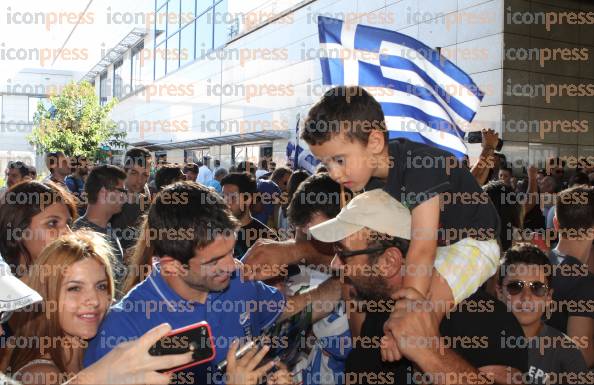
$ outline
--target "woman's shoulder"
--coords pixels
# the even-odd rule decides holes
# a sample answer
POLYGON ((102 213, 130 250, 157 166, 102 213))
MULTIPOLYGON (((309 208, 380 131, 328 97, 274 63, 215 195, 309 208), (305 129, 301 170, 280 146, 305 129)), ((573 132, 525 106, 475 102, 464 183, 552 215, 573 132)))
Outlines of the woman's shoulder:
POLYGON ((45 359, 38 359, 31 361, 22 367, 14 374, 13 378, 25 385, 51 385, 61 383, 60 378, 62 374, 53 361, 45 359))

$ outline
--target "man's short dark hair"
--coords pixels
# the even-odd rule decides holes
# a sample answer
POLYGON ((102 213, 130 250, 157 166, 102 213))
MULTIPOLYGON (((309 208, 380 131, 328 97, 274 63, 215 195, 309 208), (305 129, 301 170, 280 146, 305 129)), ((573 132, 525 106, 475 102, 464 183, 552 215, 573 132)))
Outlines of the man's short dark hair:
MULTIPOLYGON (((336 217, 341 210, 340 203, 340 185, 336 182, 326 173, 311 175, 301 183, 293 195, 287 210, 287 217, 290 223, 294 226, 303 226, 310 222, 315 213, 319 213, 324 215, 329 219, 336 217)), ((345 193, 348 201, 353 195, 350 190, 345 189, 345 193)))
MULTIPOLYGON (((587 231, 594 226, 594 187, 578 185, 564 190, 557 195, 555 208, 560 230, 581 231, 587 231)), ((574 238, 577 235, 573 234, 574 238)))
POLYGON ((156 195, 155 201, 150 207, 148 214, 148 226, 152 235, 151 244, 154 249, 155 255, 159 257, 169 256, 185 264, 194 256, 196 248, 202 248, 212 243, 217 235, 232 236, 239 226, 222 198, 210 189, 191 181, 176 183, 166 187, 156 195), (172 229, 176 231, 183 230, 186 236, 172 239, 168 236, 172 229))
POLYGON ((257 183, 252 175, 244 172, 237 172, 235 173, 231 173, 222 178, 221 182, 220 180, 221 187, 228 184, 237 186, 240 194, 248 193, 252 196, 257 193, 257 183))
POLYGON ((11 161, 10 163, 9 161, 7 168, 10 169, 16 169, 22 177, 24 177, 29 176, 30 172, 30 167, 23 162, 21 161, 11 161))
POLYGON ((279 181, 285 177, 287 175, 291 175, 293 171, 290 168, 283 166, 277 168, 272 172, 270 176, 270 180, 274 181, 275 183, 279 181))
POLYGON ((155 185, 158 190, 160 190, 164 187, 171 184, 184 179, 185 177, 180 166, 167 164, 163 166, 156 172, 155 177, 155 185))
POLYGON ((352 141, 357 140, 363 144, 367 144, 370 132, 373 129, 382 131, 387 141, 387 133, 384 114, 380 105, 375 98, 361 87, 355 86, 340 86, 328 90, 316 104, 310 109, 301 132, 301 138, 306 141, 308 145, 320 145, 342 132, 352 141))
POLYGON ((513 176, 513 172, 512 168, 511 168, 506 165, 507 166, 501 167, 500 166, 500 170, 506 171, 507 172, 511 175, 513 176))
POLYGON ((58 164, 58 159, 61 157, 65 157, 65 156, 64 152, 60 151, 53 151, 55 152, 50 152, 46 153, 45 160, 46 166, 50 172, 51 173, 53 173, 54 167, 51 167, 58 164))
POLYGON ((503 256, 502 263, 498 280, 499 284, 501 285, 510 268, 510 266, 519 264, 532 265, 545 266, 546 284, 550 283, 552 271, 549 258, 536 246, 528 244, 519 244, 521 245, 516 245, 507 250, 503 256))
POLYGON ((589 185, 590 183, 589 177, 586 173, 579 171, 578 171, 570 178, 569 185, 571 187, 575 185, 589 185))
POLYGON ((151 164, 151 156, 150 152, 146 149, 141 147, 134 147, 129 149, 128 149, 125 155, 124 160, 124 168, 127 170, 135 166, 146 167, 151 164))
POLYGON ((84 190, 87 196, 88 202, 91 204, 97 203, 99 192, 103 187, 107 190, 114 190, 120 180, 126 180, 126 174, 123 170, 116 166, 110 165, 101 165, 92 169, 88 176, 84 186, 84 190))
POLYGON ((184 167, 184 173, 191 172, 197 174, 198 174, 199 170, 199 168, 197 164, 193 163, 187 163, 184 167))

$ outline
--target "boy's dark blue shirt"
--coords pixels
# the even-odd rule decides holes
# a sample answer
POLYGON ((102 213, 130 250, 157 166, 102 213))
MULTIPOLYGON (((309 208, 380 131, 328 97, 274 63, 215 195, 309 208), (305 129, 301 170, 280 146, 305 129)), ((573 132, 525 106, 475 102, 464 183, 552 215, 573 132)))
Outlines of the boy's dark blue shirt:
POLYGON ((465 238, 472 238, 480 240, 497 239, 499 232, 499 216, 487 193, 484 192, 468 169, 450 153, 430 146, 403 139, 396 139, 389 142, 388 149, 391 165, 386 183, 382 186, 381 182, 374 179, 367 184, 366 190, 383 187, 390 195, 412 210, 419 205, 439 194, 441 195, 441 208, 439 226, 438 245, 442 246, 454 243, 465 238))

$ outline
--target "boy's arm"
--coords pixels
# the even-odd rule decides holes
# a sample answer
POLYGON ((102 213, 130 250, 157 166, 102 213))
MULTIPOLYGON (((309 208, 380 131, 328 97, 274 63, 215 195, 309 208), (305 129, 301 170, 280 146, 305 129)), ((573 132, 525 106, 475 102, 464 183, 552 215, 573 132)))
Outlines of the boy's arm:
POLYGON ((341 281, 337 278, 329 278, 321 284, 302 293, 287 298, 285 309, 279 319, 284 320, 303 310, 310 302, 312 306, 312 324, 330 314, 334 310, 335 306, 340 300, 342 295, 341 288, 341 281))
POLYGON ((403 282, 403 287, 412 287, 424 295, 428 294, 431 282, 431 275, 435 259, 437 246, 437 233, 439 225, 440 211, 440 197, 437 195, 430 199, 413 208, 411 219, 411 242, 405 260, 405 266, 406 270, 403 282))

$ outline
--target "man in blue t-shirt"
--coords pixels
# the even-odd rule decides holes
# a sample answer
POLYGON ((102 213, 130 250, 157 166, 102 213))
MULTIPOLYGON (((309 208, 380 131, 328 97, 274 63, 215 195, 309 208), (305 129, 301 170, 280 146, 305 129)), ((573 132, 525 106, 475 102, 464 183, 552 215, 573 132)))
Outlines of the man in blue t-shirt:
MULTIPOLYGON (((167 322, 175 329, 206 320, 212 329, 216 353, 215 359, 207 364, 197 366, 188 370, 188 376, 193 377, 191 383, 225 383, 225 378, 215 370, 215 365, 224 360, 233 340, 259 336, 262 330, 277 320, 286 318, 304 309, 308 303, 323 301, 337 303, 340 297, 340 283, 335 279, 330 279, 311 291, 285 299, 277 290, 258 281, 241 280, 238 261, 232 258, 238 224, 220 196, 211 190, 194 182, 180 182, 167 187, 158 194, 149 210, 147 236, 159 262, 154 265, 151 274, 128 293, 122 300, 112 307, 85 353, 84 362, 85 367, 95 362, 122 342, 137 338, 156 325, 167 322)), ((313 306, 312 321, 323 318, 332 310, 332 306, 313 306)), ((234 380, 234 385, 242 383, 234 380)))

